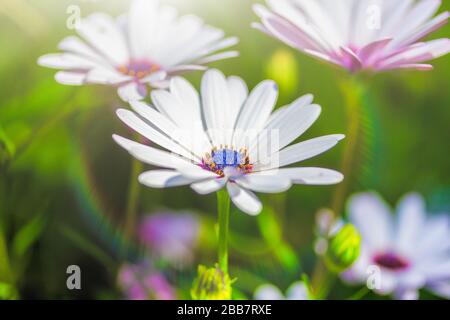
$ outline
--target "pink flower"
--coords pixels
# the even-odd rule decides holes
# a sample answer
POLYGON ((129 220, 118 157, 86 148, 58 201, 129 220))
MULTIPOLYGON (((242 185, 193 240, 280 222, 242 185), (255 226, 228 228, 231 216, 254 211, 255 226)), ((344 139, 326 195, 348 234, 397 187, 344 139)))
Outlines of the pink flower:
POLYGON ((151 253, 172 263, 177 264, 183 264, 192 262, 193 256, 193 249, 196 244, 199 237, 200 223, 194 215, 189 213, 157 213, 145 217, 142 222, 139 228, 139 236, 144 245, 149 249, 151 253))
POLYGON ((159 4, 159 0, 133 0, 129 13, 116 19, 102 13, 95 13, 82 20, 77 28, 77 32, 80 37, 72 36, 66 38, 58 45, 63 53, 45 55, 39 58, 38 63, 43 66, 63 70, 56 73, 55 78, 60 83, 68 85, 101 84, 118 87, 118 93, 124 101, 139 100, 147 95, 147 86, 162 88, 167 87, 171 75, 197 70, 206 70, 205 64, 239 55, 236 51, 218 52, 236 44, 237 38, 225 38, 222 30, 206 25, 200 18, 190 15, 178 17, 175 8, 159 4))
POLYGON ((383 71, 395 69, 404 69, 431 70, 433 66, 424 62, 445 55, 450 51, 450 40, 446 38, 422 42, 423 38, 440 28, 448 22, 449 12, 444 12, 433 18, 441 4, 441 0, 337 0, 267 0, 268 8, 261 5, 255 5, 254 10, 261 19, 261 23, 253 23, 254 27, 309 55, 344 68, 352 72, 363 70, 383 71))
POLYGON ((132 300, 172 300, 176 299, 175 291, 164 276, 164 275, 156 271, 147 263, 142 263, 136 265, 128 264, 124 265, 119 271, 118 276, 118 284, 127 299, 132 300))
POLYGON ((397 215, 394 219, 390 209, 380 197, 372 193, 364 193, 353 196, 349 202, 348 209, 350 221, 358 228, 362 238, 361 255, 352 268, 342 275, 345 280, 355 283, 365 283, 378 293, 383 294, 392 294, 399 299, 418 299, 418 289, 425 288, 445 298, 450 298, 450 222, 448 214, 434 215, 427 216, 424 199, 419 194, 409 194, 400 201, 397 210, 397 215))

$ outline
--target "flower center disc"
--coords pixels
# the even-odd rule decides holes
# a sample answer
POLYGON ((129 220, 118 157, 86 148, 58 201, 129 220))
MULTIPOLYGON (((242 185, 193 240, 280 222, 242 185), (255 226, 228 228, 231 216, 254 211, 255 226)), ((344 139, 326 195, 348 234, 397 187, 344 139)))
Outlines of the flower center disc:
POLYGON ((160 66, 147 60, 133 60, 127 65, 123 65, 119 67, 118 66, 118 71, 123 74, 126 75, 133 77, 137 79, 141 79, 149 75, 154 72, 161 70, 160 66))
POLYGON ((390 252, 385 252, 387 253, 382 253, 375 256, 373 260, 374 262, 375 263, 381 267, 395 271, 397 271, 405 269, 409 266, 409 262, 405 259, 394 253, 390 252))
POLYGON ((222 147, 218 149, 213 147, 211 153, 207 153, 202 160, 202 167, 207 170, 211 171, 217 174, 222 177, 224 176, 224 170, 227 168, 232 168, 237 170, 241 174, 246 174, 251 172, 253 168, 253 164, 250 164, 249 157, 246 149, 242 149, 239 151, 227 147, 223 148, 222 147))

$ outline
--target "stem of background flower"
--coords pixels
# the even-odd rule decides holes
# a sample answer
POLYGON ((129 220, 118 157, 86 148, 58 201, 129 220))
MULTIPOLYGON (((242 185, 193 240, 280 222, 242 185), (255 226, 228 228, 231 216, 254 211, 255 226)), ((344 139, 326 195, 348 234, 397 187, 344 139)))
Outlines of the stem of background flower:
POLYGON ((9 284, 13 282, 12 272, 9 259, 8 251, 5 239, 4 233, 1 226, 0 227, 0 282, 5 282, 9 284))
MULTIPOLYGON (((355 155, 360 137, 363 99, 365 88, 361 79, 352 76, 341 81, 340 86, 344 99, 344 104, 347 112, 348 122, 348 130, 346 134, 345 147, 342 159, 341 171, 344 176, 344 181, 338 184, 333 195, 331 207, 337 220, 343 213, 343 207, 347 195, 349 184, 352 179, 352 170, 354 166, 355 155)), ((330 275, 321 257, 314 270, 312 278, 312 285, 319 298, 325 298, 328 294, 333 281, 329 281, 330 275)))
POLYGON ((336 188, 333 196, 331 208, 335 214, 336 218, 342 215, 343 207, 347 194, 349 185, 352 179, 352 170, 354 165, 355 155, 357 149, 358 141, 361 138, 359 134, 361 132, 362 104, 363 104, 362 100, 364 93, 364 87, 358 78, 353 77, 340 82, 340 86, 344 97, 344 101, 348 119, 348 130, 346 134, 345 147, 342 159, 341 171, 345 178, 336 188))
POLYGON ((362 288, 347 299, 348 300, 359 300, 369 293, 370 291, 370 289, 366 286, 365 286, 362 288))
POLYGON ((219 265, 222 271, 226 274, 228 273, 228 234, 230 214, 230 198, 227 190, 219 190, 217 193, 218 217, 218 259, 219 265))
MULTIPOLYGON (((143 164, 138 160, 133 158, 129 183, 128 190, 128 197, 126 210, 125 225, 125 235, 128 239, 132 239, 135 233, 138 203, 140 191, 140 186, 138 180, 138 175, 142 172, 143 168, 143 164)), ((139 137, 136 138, 140 139, 139 137)))
POLYGON ((320 300, 326 299, 330 290, 336 279, 337 275, 329 271, 326 267, 322 258, 317 264, 314 271, 313 276, 313 281, 312 285, 313 289, 313 292, 315 299, 320 300), (313 282, 318 282, 317 278, 321 282, 317 285, 313 282))

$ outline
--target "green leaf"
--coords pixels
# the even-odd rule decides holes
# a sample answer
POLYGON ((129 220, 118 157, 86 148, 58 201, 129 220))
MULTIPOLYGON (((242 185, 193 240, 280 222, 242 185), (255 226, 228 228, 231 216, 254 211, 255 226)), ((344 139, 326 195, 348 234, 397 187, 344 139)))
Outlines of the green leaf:
POLYGON ((10 265, 10 263, 7 246, 6 243, 3 233, 3 232, 0 228, 0 281, 4 281, 11 282, 13 277, 12 278, 12 273, 10 265))
POLYGON ((3 129, 1 125, 0 126, 0 162, 4 162, 7 159, 9 159, 13 157, 15 153, 16 148, 14 144, 9 138, 6 133, 3 129))
POLYGON ((13 240, 13 250, 14 256, 20 258, 24 256, 29 248, 38 240, 42 233, 45 227, 46 223, 46 219, 41 215, 37 215, 28 223, 23 226, 16 234, 13 240))
POLYGON ((95 259, 107 268, 109 272, 113 273, 113 269, 116 264, 113 258, 112 258, 101 248, 84 237, 74 230, 64 225, 61 229, 62 234, 68 239, 77 247, 82 251, 89 255, 95 259))
POLYGON ((260 231, 265 241, 273 250, 273 254, 278 260, 288 271, 292 272, 296 272, 300 267, 299 263, 298 258, 295 252, 287 242, 283 239, 282 228, 277 218, 273 209, 268 205, 266 205, 263 210, 258 216, 257 218, 260 231))

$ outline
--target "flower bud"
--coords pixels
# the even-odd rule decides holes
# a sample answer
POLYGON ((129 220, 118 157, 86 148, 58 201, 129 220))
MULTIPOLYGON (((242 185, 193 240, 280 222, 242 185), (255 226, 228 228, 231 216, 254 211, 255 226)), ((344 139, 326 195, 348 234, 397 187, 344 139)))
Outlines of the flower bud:
POLYGON ((298 87, 299 81, 298 64, 294 55, 289 51, 285 49, 280 49, 275 52, 267 63, 266 72, 266 76, 271 79, 275 81, 282 89, 284 95, 288 96, 294 94, 298 87))
POLYGON ((232 290, 231 285, 232 281, 230 280, 229 276, 222 271, 217 264, 212 268, 208 268, 202 265, 199 265, 198 270, 198 276, 194 281, 193 286, 191 290, 191 295, 193 300, 227 300, 231 299, 231 294, 232 290))
POLYGON ((339 273, 349 268, 359 257, 360 251, 361 236, 355 227, 351 224, 346 224, 330 237, 328 247, 324 257, 326 265, 332 272, 339 273))

